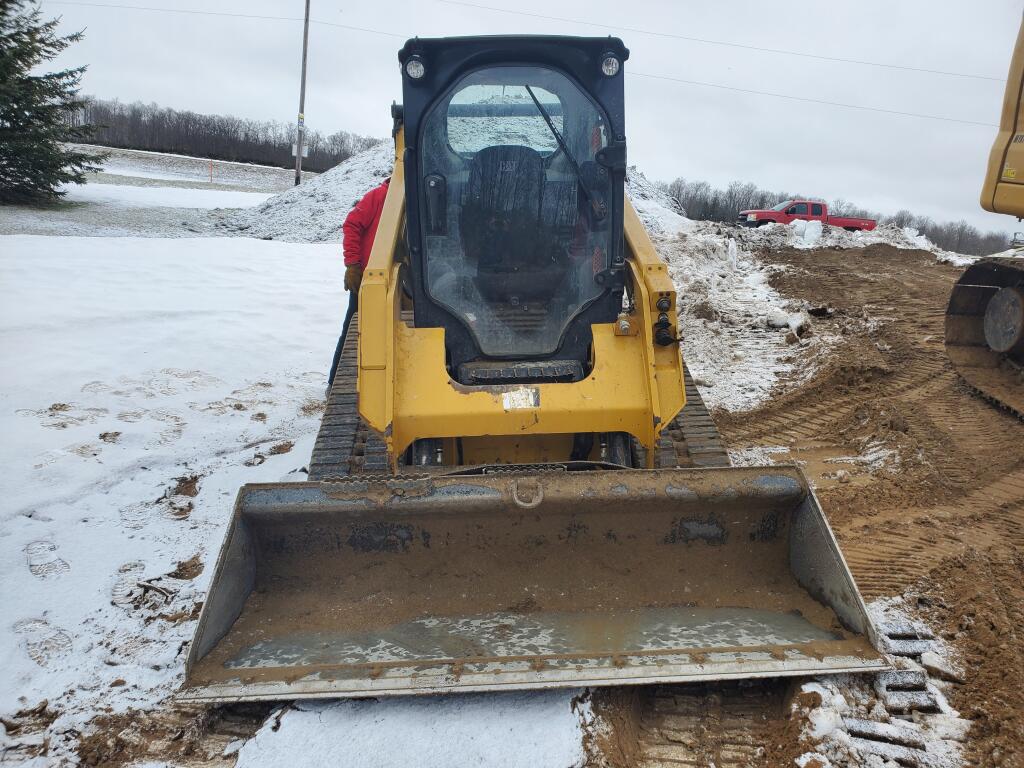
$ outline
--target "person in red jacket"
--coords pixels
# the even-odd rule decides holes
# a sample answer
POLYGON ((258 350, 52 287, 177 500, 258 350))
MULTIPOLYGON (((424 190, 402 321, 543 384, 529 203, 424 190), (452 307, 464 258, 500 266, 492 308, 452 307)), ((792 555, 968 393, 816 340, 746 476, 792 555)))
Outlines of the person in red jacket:
POLYGON ((357 310, 359 289, 363 272, 367 266, 389 186, 390 179, 385 179, 383 183, 367 192, 360 201, 356 203, 347 216, 343 225, 343 250, 345 267, 344 288, 351 293, 341 335, 338 342, 329 374, 327 390, 329 394, 352 318, 357 310))
POLYGON ((344 262, 346 266, 345 289, 357 294, 363 273, 368 263, 370 254, 389 186, 390 179, 385 179, 383 183, 368 192, 350 211, 343 225, 343 242, 344 262))

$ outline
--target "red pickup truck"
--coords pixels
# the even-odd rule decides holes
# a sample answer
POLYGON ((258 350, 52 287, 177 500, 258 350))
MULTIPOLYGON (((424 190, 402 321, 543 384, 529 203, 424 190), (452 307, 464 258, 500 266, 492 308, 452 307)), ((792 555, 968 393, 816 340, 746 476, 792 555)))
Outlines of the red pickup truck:
POLYGON ((750 227, 756 227, 771 223, 788 224, 795 220, 815 220, 850 231, 864 230, 869 231, 876 228, 877 222, 872 219, 834 216, 829 216, 827 204, 821 201, 799 200, 787 200, 770 209, 739 211, 738 224, 750 227))

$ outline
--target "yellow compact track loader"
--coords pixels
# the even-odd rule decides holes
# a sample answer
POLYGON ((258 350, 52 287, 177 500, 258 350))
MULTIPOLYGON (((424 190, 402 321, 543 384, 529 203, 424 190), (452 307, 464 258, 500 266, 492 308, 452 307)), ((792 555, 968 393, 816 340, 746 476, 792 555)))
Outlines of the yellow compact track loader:
POLYGON ((610 685, 884 670, 874 628, 817 500, 799 468, 787 466, 734 468, 682 362, 674 285, 624 192, 626 165, 623 71, 629 52, 616 38, 487 37, 410 40, 399 53, 405 106, 394 108, 396 156, 392 180, 358 299, 358 331, 348 334, 305 483, 247 485, 241 489, 187 662, 184 700, 227 701, 610 685))
MULTIPOLYGON (((955 285, 947 310, 945 340, 947 353, 961 377, 976 391, 992 402, 1024 418, 1024 257, 1024 248, 1015 236, 1014 244, 1018 249, 1015 256, 985 258, 970 266, 955 285)), ((1011 61, 1004 98, 999 131, 990 153, 981 199, 981 206, 990 211, 1024 217, 1024 27, 1022 23, 1011 61)))

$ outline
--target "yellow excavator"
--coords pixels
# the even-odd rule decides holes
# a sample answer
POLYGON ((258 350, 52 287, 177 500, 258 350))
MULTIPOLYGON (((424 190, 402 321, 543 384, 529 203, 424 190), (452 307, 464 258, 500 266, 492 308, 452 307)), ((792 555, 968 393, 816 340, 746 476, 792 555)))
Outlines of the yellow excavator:
POLYGON ((618 38, 501 36, 409 40, 399 53, 404 105, 393 107, 395 155, 392 179, 358 298, 357 327, 345 341, 305 482, 245 485, 240 491, 187 661, 182 699, 219 702, 631 684, 879 671, 885 668, 877 635, 819 504, 796 466, 734 467, 682 361, 675 287, 627 196, 623 74, 629 51, 618 38))
MULTIPOLYGON (((946 314, 945 343, 948 356, 965 382, 986 399, 1024 418, 1024 257, 1024 242, 1015 237, 1016 256, 982 258, 967 269, 954 287, 946 314)), ((982 208, 990 211, 1024 217, 1024 62, 1024 26, 1022 22, 1010 65, 998 133, 990 153, 981 199, 982 208)))

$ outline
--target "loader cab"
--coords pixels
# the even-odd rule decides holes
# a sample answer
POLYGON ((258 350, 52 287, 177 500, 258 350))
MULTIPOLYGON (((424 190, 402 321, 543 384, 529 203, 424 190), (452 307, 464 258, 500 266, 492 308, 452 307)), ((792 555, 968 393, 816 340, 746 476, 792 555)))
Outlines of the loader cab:
POLYGON ((590 371, 592 324, 613 322, 622 308, 625 268, 623 254, 623 193, 625 170, 622 66, 629 53, 616 38, 484 37, 409 41, 399 54, 403 77, 407 219, 409 273, 416 326, 444 328, 449 375, 464 386, 580 380, 590 371))

